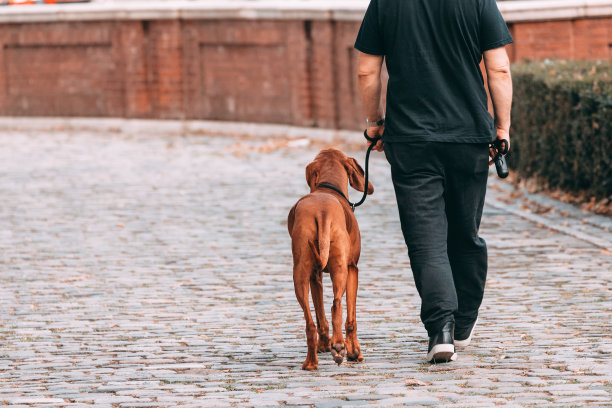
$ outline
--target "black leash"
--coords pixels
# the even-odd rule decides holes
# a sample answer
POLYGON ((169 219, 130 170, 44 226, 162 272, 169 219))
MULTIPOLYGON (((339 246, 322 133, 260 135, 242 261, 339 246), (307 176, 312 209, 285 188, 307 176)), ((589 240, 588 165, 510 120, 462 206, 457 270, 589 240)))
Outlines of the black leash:
POLYGON ((347 201, 351 208, 354 213, 355 208, 361 205, 365 202, 367 195, 369 175, 369 160, 370 154, 373 148, 381 138, 380 136, 374 137, 369 137, 367 134, 367 128, 364 132, 364 137, 371 143, 367 150, 366 154, 365 165, 365 175, 364 192, 362 197, 360 201, 356 203, 352 203, 346 195, 338 188, 330 184, 324 183, 319 184, 318 187, 322 187, 330 189, 338 193, 347 201))

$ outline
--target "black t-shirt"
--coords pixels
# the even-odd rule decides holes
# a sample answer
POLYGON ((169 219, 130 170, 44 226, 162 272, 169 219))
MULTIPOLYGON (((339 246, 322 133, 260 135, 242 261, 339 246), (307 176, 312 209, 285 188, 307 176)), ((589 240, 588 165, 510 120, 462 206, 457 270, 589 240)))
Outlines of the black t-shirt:
POLYGON ((513 40, 494 0, 371 0, 354 47, 363 53, 385 56, 389 76, 384 140, 391 142, 436 141, 475 143, 491 141, 496 135, 494 121, 487 109, 487 98, 482 73, 479 67, 484 51, 510 44, 513 40))

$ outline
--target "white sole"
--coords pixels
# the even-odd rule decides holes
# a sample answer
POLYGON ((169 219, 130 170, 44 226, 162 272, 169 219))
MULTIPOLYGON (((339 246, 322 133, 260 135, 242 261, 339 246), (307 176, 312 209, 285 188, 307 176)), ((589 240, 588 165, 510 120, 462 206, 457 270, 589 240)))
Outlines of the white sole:
POLYGON ((463 348, 467 347, 470 343, 476 327, 478 322, 478 318, 477 318, 472 329, 468 338, 464 340, 454 340, 454 345, 459 348, 463 348))
POLYGON ((453 344, 439 344, 434 346, 431 351, 427 354, 426 358, 428 362, 443 362, 454 361, 457 357, 455 353, 455 348, 453 344))

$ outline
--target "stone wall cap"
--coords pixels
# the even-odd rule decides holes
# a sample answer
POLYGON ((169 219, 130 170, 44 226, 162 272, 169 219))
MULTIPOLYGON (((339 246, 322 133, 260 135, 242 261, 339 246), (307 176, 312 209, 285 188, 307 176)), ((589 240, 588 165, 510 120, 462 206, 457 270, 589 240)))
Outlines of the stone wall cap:
POLYGON ((612 0, 563 0, 559 1, 543 0, 537 0, 535 1, 509 1, 499 2, 499 8, 507 22, 538 21, 563 20, 568 20, 579 18, 591 18, 612 16, 612 0))
MULTIPOLYGON (((159 1, 137 2, 124 1, 120 2, 17 6, 0 6, 0 23, 13 23, 112 20, 201 19, 252 19, 360 21, 370 0, 338 0, 333 2, 321 0, 236 0, 223 3, 213 0, 183 1, 168 2, 159 1)), ((534 1, 502 1, 498 3, 501 11, 508 23, 527 21, 543 21, 612 16, 612 0, 536 0, 534 1)))

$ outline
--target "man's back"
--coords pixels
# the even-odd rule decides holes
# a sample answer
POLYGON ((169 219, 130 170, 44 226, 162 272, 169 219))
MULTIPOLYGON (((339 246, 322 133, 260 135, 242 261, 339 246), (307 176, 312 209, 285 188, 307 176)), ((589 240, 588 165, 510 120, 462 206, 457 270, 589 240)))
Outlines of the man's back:
POLYGON ((488 142, 495 137, 495 125, 487 110, 487 99, 479 65, 484 51, 513 42, 494 0, 372 0, 355 45, 363 53, 385 56, 390 79, 388 89, 385 140, 390 142, 413 141, 488 142))

